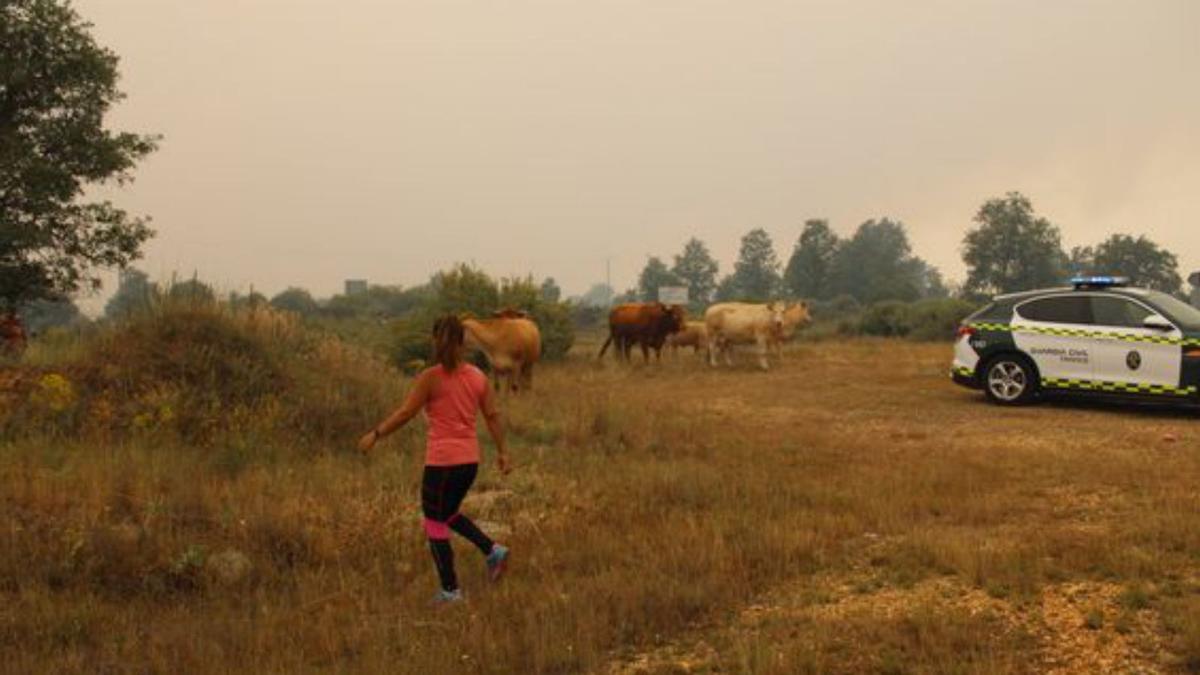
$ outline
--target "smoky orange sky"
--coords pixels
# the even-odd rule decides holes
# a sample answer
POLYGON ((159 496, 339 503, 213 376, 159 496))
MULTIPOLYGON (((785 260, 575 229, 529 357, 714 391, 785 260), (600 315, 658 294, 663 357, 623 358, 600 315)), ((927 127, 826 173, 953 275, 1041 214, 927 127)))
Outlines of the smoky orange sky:
POLYGON ((162 148, 139 167, 134 185, 103 193, 134 213, 151 215, 158 233, 138 265, 157 278, 194 272, 225 290, 275 292, 296 284, 323 296, 338 292, 346 277, 413 286, 454 261, 471 261, 495 275, 553 276, 572 295, 604 279, 607 259, 618 291, 633 285, 649 253, 670 261, 690 235, 703 239, 728 272, 745 231, 763 226, 785 262, 806 218, 822 217, 844 236, 868 218, 887 216, 905 222, 915 251, 955 281, 965 277, 959 245, 983 200, 1017 189, 1062 230, 1065 247, 1096 242, 1113 233, 1145 234, 1178 254, 1184 274, 1200 265, 1200 1, 1067 0, 798 2, 677 0, 508 0, 497 2, 367 0, 76 0, 100 42, 119 53, 126 99, 110 118, 114 128, 163 134, 162 148))

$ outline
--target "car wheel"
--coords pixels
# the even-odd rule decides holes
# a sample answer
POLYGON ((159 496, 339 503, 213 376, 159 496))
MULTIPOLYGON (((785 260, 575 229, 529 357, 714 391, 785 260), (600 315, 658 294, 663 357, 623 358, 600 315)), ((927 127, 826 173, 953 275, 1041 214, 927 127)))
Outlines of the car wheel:
POLYGON ((1035 368, 1027 358, 1016 354, 1006 354, 997 357, 989 362, 983 372, 983 383, 986 394, 992 402, 1002 405, 1019 405, 1027 403, 1037 394, 1039 383, 1035 368))

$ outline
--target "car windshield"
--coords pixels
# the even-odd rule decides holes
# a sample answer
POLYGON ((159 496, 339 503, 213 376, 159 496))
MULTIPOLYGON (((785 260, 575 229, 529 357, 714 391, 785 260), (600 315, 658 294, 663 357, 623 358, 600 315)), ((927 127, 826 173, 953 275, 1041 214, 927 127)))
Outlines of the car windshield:
POLYGON ((1167 318, 1186 330, 1193 331, 1200 331, 1200 310, 1184 302, 1173 296, 1157 291, 1151 291, 1148 295, 1148 299, 1161 311, 1165 314, 1167 318))

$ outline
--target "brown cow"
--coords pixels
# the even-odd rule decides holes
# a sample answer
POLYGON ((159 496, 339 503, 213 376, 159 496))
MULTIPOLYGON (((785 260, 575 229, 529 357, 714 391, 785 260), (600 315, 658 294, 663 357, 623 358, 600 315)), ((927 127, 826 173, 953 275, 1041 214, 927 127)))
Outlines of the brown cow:
POLYGON ((677 354, 680 347, 692 347, 694 355, 707 347, 707 335, 706 324, 702 321, 687 321, 685 327, 678 332, 669 336, 666 343, 671 349, 673 355, 677 354))
POLYGON ((0 355, 13 356, 20 356, 24 351, 27 345, 27 335, 20 317, 14 313, 0 314, 0 355))
POLYGON ((630 351, 634 344, 640 344, 645 363, 649 361, 649 349, 655 350, 657 360, 661 360, 661 350, 667 336, 679 331, 685 323, 685 312, 680 305, 666 305, 660 302, 653 303, 631 303, 614 306, 609 315, 610 334, 601 349, 598 358, 602 358, 610 344, 614 344, 618 358, 630 359, 630 351))
POLYGON ((483 351, 495 374, 494 385, 499 391, 501 376, 507 376, 509 389, 514 392, 523 389, 531 389, 533 368, 541 354, 541 335, 536 323, 526 318, 505 316, 500 318, 482 319, 463 319, 465 343, 468 347, 483 351))

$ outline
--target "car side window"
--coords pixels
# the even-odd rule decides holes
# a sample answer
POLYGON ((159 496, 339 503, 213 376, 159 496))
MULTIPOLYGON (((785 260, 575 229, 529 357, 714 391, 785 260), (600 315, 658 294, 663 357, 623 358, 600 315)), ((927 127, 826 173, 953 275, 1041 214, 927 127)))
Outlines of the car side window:
POLYGON ((1033 321, 1076 324, 1089 324, 1093 323, 1089 298, 1085 296, 1059 296, 1032 300, 1018 306, 1017 312, 1022 318, 1033 321))
POLYGON ((1153 312, 1147 308, 1137 303, 1123 298, 1099 296, 1095 296, 1090 299, 1095 324, 1116 327, 1141 328, 1146 317, 1150 316, 1153 312))

